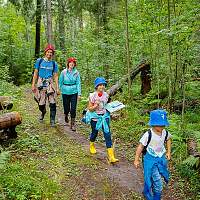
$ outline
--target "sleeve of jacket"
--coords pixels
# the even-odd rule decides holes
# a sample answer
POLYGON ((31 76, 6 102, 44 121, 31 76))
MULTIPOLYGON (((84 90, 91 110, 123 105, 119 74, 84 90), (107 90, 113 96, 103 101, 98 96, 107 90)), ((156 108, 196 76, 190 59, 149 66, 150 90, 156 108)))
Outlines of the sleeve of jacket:
POLYGON ((77 84, 78 96, 81 96, 81 81, 80 74, 78 74, 76 84, 77 84))
POLYGON ((62 71, 59 77, 59 85, 60 91, 62 88, 63 82, 64 80, 63 71, 62 71))

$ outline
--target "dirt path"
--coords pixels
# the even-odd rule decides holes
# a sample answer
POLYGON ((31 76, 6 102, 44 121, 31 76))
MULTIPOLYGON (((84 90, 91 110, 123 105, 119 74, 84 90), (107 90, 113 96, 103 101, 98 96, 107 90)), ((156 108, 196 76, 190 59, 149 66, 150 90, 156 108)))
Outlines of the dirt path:
MULTIPOLYGON (((97 154, 95 155, 91 155, 93 159, 97 159, 101 163, 103 171, 104 171, 106 176, 124 190, 128 192, 132 192, 138 194, 138 198, 135 199, 143 199, 142 191, 143 189, 143 173, 141 168, 137 169, 135 168, 131 162, 126 159, 122 152, 118 152, 116 148, 117 159, 118 157, 120 161, 120 162, 114 165, 109 165, 106 159, 107 155, 106 154, 106 149, 104 145, 105 144, 96 144, 97 154)), ((77 131, 78 132, 74 132, 70 130, 69 126, 66 126, 66 125, 64 121, 64 117, 61 111, 61 108, 58 108, 58 122, 59 126, 68 137, 77 142, 81 145, 84 151, 88 152, 89 156, 90 155, 89 151, 89 139, 86 138, 85 135, 81 134, 77 131)), ((175 184, 176 186, 176 180, 172 180, 169 185, 168 189, 165 188, 162 200, 182 200, 183 198, 178 195, 178 187, 177 189, 177 193, 174 187, 175 184)))
MULTIPOLYGON (((108 164, 106 159, 107 157, 106 152, 106 148, 102 145, 96 144, 97 154, 93 156, 95 160, 96 159, 99 159, 97 160, 101 161, 103 168, 104 166, 106 176, 108 177, 115 182, 121 187, 125 188, 129 190, 137 193, 142 194, 143 184, 143 180, 142 173, 141 169, 135 169, 132 164, 132 163, 128 162, 125 158, 119 157, 120 161, 120 162, 114 165, 112 165, 108 164)), ((65 134, 72 139, 76 140, 76 142, 80 143, 84 150, 88 152, 89 155, 89 140, 87 140, 85 136, 80 134, 81 133, 71 131, 69 127, 65 125, 63 115, 59 110, 58 113, 58 122, 60 126, 64 131, 65 134)))

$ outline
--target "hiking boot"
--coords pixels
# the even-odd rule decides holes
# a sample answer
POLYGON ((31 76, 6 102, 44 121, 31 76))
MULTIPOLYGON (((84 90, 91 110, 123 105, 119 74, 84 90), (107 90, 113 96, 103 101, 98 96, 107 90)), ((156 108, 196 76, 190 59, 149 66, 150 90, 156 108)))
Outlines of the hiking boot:
POLYGON ((69 122, 68 115, 65 115, 65 121, 68 125, 69 122))
POLYGON ((71 122, 70 127, 72 130, 72 131, 76 131, 75 122, 75 118, 71 118, 71 122))
POLYGON ((39 117, 39 121, 42 122, 43 122, 43 121, 45 114, 46 113, 42 113, 39 117))
POLYGON ((56 104, 51 104, 50 102, 50 125, 51 127, 55 127, 55 123, 56 109, 56 104))
POLYGON ((50 122, 50 126, 53 127, 55 127, 55 120, 51 120, 50 122))
POLYGON ((119 161, 119 160, 115 158, 114 153, 114 152, 113 148, 108 148, 107 151, 108 155, 108 159, 109 163, 115 163, 119 161))
POLYGON ((45 105, 40 105, 39 108, 40 112, 41 110, 41 115, 39 117, 39 121, 42 122, 43 122, 44 117, 46 113, 46 109, 45 105))

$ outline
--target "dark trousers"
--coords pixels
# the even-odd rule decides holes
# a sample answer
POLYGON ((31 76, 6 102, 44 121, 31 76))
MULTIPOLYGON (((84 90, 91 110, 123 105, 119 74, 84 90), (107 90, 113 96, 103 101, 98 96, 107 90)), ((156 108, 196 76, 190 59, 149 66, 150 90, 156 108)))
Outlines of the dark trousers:
MULTIPOLYGON (((51 103, 49 104, 50 110, 50 120, 54 120, 55 122, 56 110, 56 105, 54 102, 53 104, 51 103)), ((39 109, 42 113, 43 117, 45 115, 46 111, 46 105, 39 105, 39 109)))
POLYGON ((64 110, 64 114, 67 115, 70 113, 71 114, 71 118, 75 118, 76 117, 76 113, 77 101, 78 94, 77 93, 75 94, 70 95, 62 94, 63 104, 64 110))
MULTIPOLYGON (((96 127, 97 121, 95 121, 91 120, 91 124, 92 132, 90 136, 90 140, 91 142, 95 142, 96 138, 98 135, 98 130, 96 130, 96 127)), ((109 133, 105 133, 104 129, 103 131, 104 137, 105 138, 106 146, 107 148, 111 148, 112 146, 111 134, 110 130, 109 133)), ((109 120, 106 120, 108 124, 109 124, 109 120)))

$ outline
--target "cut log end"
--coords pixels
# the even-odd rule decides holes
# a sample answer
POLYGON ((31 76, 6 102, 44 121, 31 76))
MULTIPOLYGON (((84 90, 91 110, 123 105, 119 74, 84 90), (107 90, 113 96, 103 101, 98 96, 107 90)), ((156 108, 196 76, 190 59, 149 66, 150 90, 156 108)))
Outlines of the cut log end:
POLYGON ((22 120, 22 118, 18 112, 12 112, 10 113, 6 113, 0 116, 0 129, 5 129, 16 126, 20 124, 21 124, 22 120))

